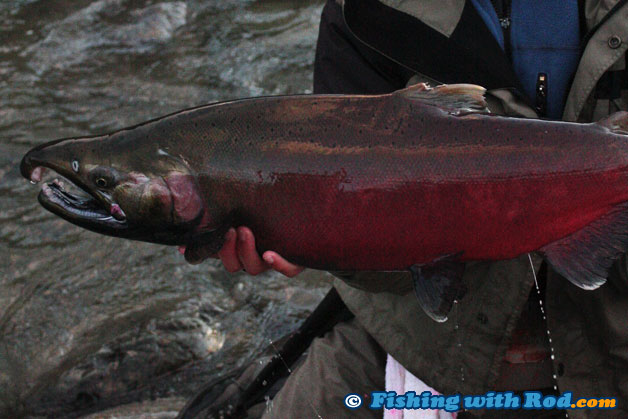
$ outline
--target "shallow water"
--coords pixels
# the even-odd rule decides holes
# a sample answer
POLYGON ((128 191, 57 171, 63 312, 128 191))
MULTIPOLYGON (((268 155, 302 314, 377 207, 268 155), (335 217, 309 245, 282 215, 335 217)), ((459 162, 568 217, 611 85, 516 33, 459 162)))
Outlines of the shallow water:
POLYGON ((0 417, 22 411, 30 414, 75 415, 149 397, 188 397, 206 381, 244 363, 268 342, 292 330, 318 302, 328 287, 328 275, 310 270, 292 281, 272 273, 255 278, 243 274, 229 275, 215 261, 189 267, 175 249, 100 236, 74 227, 42 209, 35 199, 39 189, 19 176, 19 159, 32 146, 59 137, 103 133, 183 108, 214 101, 259 95, 309 92, 321 1, 287 0, 234 1, 58 0, 7 0, 0 3, 0 254, 0 417))

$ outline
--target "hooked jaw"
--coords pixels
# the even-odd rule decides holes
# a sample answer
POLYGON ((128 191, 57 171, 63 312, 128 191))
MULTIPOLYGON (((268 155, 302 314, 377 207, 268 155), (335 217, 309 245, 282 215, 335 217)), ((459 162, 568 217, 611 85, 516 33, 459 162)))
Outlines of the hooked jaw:
POLYGON ((31 183, 35 184, 38 183, 42 179, 45 172, 45 168, 41 166, 37 166, 39 167, 34 168, 29 176, 31 183))
POLYGON ((62 176, 72 187, 66 188, 63 182, 57 180, 44 184, 38 197, 39 202, 48 210, 73 224, 98 233, 119 237, 170 245, 185 244, 202 229, 207 230, 207 225, 199 225, 205 214, 204 203, 199 192, 195 177, 191 175, 186 165, 170 157, 165 161, 165 157, 155 160, 148 159, 144 156, 151 151, 151 147, 140 151, 128 146, 133 143, 124 137, 112 135, 106 136, 58 140, 35 147, 23 157, 20 168, 22 175, 33 183, 43 181, 46 170, 52 170, 62 176), (121 138, 126 141, 115 141, 121 138))
MULTIPOLYGON (((122 219, 113 216, 112 211, 104 208, 97 199, 90 196, 85 197, 73 194, 65 190, 63 182, 56 179, 49 183, 43 185, 40 193, 38 199, 42 206, 57 215, 77 225, 99 232, 110 232, 110 230, 124 230, 127 226, 123 212, 116 214, 122 219)), ((117 204, 114 204, 110 207, 117 208, 121 212, 121 210, 117 204)))
POLYGON ((119 236, 128 226, 124 212, 117 203, 113 202, 110 196, 86 184, 82 179, 79 173, 79 163, 66 154, 57 141, 37 146, 27 153, 23 158, 20 166, 21 174, 33 183, 39 183, 48 169, 55 171, 81 190, 87 194, 75 194, 65 190, 63 182, 57 179, 43 185, 38 200, 44 208, 74 224, 97 232, 119 236))

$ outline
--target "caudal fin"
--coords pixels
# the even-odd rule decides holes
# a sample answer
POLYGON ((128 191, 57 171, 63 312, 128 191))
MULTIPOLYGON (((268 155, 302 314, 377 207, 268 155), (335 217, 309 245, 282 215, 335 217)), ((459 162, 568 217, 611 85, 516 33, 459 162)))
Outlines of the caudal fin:
POLYGON ((574 284, 585 290, 593 290, 605 283, 611 266, 622 254, 628 252, 628 202, 617 206, 606 215, 588 225, 584 228, 564 238, 550 244, 540 249, 545 256, 549 264, 559 273, 574 284))

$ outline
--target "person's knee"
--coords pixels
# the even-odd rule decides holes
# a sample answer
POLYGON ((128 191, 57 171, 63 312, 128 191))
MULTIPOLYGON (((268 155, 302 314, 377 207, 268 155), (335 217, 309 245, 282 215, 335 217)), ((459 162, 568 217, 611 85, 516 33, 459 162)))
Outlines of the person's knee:
POLYGON ((353 411, 347 408, 344 403, 345 396, 350 393, 356 393, 360 395, 367 395, 374 391, 383 389, 385 384, 385 370, 386 354, 359 324, 353 319, 337 325, 323 337, 314 340, 303 363, 293 372, 275 398, 269 405, 264 416, 265 419, 284 417, 339 417, 349 417, 353 415, 357 417, 369 417, 373 412, 375 417, 381 417, 381 412, 371 411, 366 407, 353 411))

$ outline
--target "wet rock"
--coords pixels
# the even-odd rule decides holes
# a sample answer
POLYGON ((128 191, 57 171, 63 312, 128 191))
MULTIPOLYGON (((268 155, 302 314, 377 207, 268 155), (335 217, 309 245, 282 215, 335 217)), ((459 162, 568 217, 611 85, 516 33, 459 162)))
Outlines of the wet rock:
POLYGON ((176 418, 178 411, 185 405, 185 399, 179 398, 165 398, 152 401, 146 401, 138 403, 133 403, 120 406, 97 413, 84 416, 83 419, 167 419, 176 418))
MULTIPOLYGON (((229 275, 215 261, 189 267, 173 248, 104 237, 79 229, 43 210, 35 201, 39 188, 22 179, 18 170, 19 159, 29 147, 54 138, 93 134, 116 129, 184 108, 213 101, 260 94, 302 93, 311 88, 314 45, 322 1, 243 1, 55 0, 9 0, 0 2, 0 96, 4 99, 0 111, 0 257, 0 417, 40 416, 75 417, 142 400, 176 400, 194 395, 202 384, 249 362, 269 342, 297 327, 330 286, 327 274, 310 270, 291 280, 272 273, 253 278, 245 274, 229 275)), ((171 414, 169 406, 154 414, 171 414)))

